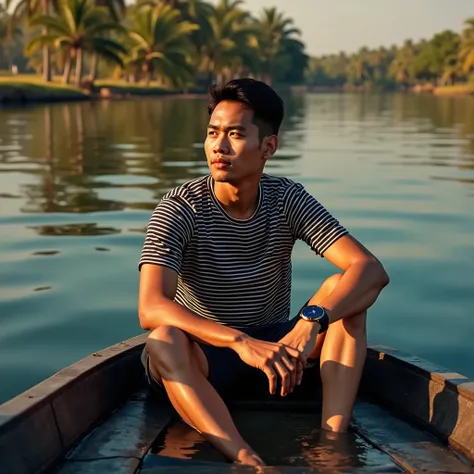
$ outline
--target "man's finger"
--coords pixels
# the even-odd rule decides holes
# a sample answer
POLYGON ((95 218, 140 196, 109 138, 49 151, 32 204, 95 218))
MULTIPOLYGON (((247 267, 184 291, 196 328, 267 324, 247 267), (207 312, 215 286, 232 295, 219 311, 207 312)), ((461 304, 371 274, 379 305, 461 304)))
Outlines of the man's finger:
POLYGON ((288 346, 285 346, 285 348, 288 354, 299 361, 303 362, 304 360, 303 354, 298 350, 288 346))
POLYGON ((286 367, 280 362, 276 362, 275 361, 274 366, 279 375, 281 379, 281 396, 285 396, 289 393, 291 381, 291 378, 290 373, 286 367))
POLYGON ((299 385, 301 384, 303 376, 304 367, 303 363, 302 363, 298 361, 297 363, 296 372, 296 384, 299 385))
POLYGON ((293 392, 297 379, 297 367, 299 363, 300 362, 290 360, 288 357, 282 357, 282 360, 287 369, 288 369, 290 377, 290 382, 288 392, 289 393, 293 392))
POLYGON ((271 395, 275 394, 276 390, 277 380, 277 376, 275 372, 271 366, 264 366, 263 370, 267 377, 269 381, 269 390, 271 395))

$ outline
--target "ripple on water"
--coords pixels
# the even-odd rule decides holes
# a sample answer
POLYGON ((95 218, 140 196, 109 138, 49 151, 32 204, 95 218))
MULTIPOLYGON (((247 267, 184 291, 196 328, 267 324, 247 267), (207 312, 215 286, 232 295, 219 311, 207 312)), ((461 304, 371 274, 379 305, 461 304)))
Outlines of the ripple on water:
POLYGON ((100 184, 100 185, 113 186, 120 187, 125 186, 155 185, 160 182, 159 178, 143 175, 128 174, 126 175, 108 175, 103 174, 93 177, 93 181, 95 185, 100 184))

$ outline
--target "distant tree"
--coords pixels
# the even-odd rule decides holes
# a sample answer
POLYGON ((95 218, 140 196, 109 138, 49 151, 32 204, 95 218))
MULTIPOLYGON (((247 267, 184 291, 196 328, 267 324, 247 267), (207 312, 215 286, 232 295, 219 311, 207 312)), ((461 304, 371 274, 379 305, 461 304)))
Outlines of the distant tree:
POLYGON ((96 7, 93 0, 63 0, 59 6, 58 16, 42 15, 34 18, 31 22, 32 26, 40 25, 48 28, 48 34, 34 38, 27 46, 27 54, 33 53, 40 46, 51 45, 65 52, 65 63, 63 79, 65 83, 69 82, 72 61, 75 60, 75 85, 80 87, 83 70, 84 53, 96 53, 101 57, 111 62, 121 65, 123 64, 121 54, 125 54, 126 50, 122 44, 114 40, 104 37, 104 33, 115 31, 125 32, 121 26, 110 20, 107 10, 102 7, 96 7))
POLYGON ((294 26, 294 21, 291 17, 286 17, 283 12, 279 12, 274 6, 270 8, 264 8, 260 15, 254 24, 256 40, 256 51, 259 61, 259 71, 265 81, 270 82, 274 79, 277 80, 291 79, 284 82, 296 82, 297 79, 301 80, 303 76, 303 72, 307 65, 307 57, 304 52, 304 44, 300 41, 301 31, 294 26))
POLYGON ((190 61, 190 56, 192 52, 192 45, 190 41, 190 34, 197 29, 198 25, 185 21, 180 21, 180 11, 164 3, 153 5, 145 4, 137 7, 135 12, 132 16, 132 21, 129 29, 130 49, 127 59, 128 68, 135 68, 144 72, 146 84, 149 85, 153 75, 157 74, 160 80, 168 80, 174 85, 184 85, 189 83, 194 74, 194 67, 190 61))
POLYGON ((474 17, 469 19, 465 22, 467 26, 463 31, 462 36, 459 56, 462 64, 462 68, 464 73, 469 74, 474 68, 474 17))
POLYGON ((449 76, 452 76, 457 67, 460 42, 460 37, 457 33, 447 30, 437 34, 428 42, 422 48, 418 55, 414 58, 412 70, 415 77, 419 79, 445 81, 447 77, 445 73, 448 69, 450 72, 449 76))
MULTIPOLYGON (((58 0, 5 0, 5 5, 7 10, 12 6, 14 6, 10 19, 11 19, 11 31, 13 32, 16 26, 27 19, 31 19, 37 15, 41 14, 46 16, 50 14, 52 10, 57 11, 58 9, 58 0)), ((49 45, 44 43, 42 52, 43 56, 43 64, 42 68, 43 74, 44 81, 51 81, 51 63, 49 45)), ((48 34, 47 26, 42 26, 42 35, 45 36, 48 34)))

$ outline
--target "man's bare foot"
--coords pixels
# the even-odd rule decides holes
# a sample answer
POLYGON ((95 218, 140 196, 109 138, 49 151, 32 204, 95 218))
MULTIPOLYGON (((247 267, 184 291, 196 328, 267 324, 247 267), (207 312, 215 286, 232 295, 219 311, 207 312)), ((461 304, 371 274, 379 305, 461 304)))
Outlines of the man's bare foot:
POLYGON ((265 463, 263 461, 255 452, 246 450, 241 450, 238 455, 238 457, 236 461, 235 462, 239 464, 249 465, 254 466, 265 466, 265 463))

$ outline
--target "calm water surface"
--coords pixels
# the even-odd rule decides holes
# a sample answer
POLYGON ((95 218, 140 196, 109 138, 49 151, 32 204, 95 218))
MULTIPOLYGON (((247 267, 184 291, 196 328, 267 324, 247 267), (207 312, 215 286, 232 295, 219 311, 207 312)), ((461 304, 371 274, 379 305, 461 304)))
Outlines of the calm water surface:
MULTIPOLYGON (((205 99, 154 99, 0 109, 0 403, 92 352, 142 332, 137 319, 138 261, 149 216, 160 197, 171 188, 208 171, 202 149, 207 120, 205 99)), ((301 182, 384 262, 392 281, 369 314, 369 340, 406 350, 472 377, 474 368, 474 99, 392 95, 347 95, 304 95, 289 97, 279 153, 268 165, 267 172, 290 177, 301 182)), ((293 312, 302 304, 333 271, 329 263, 314 255, 300 242, 294 250, 293 312)))

